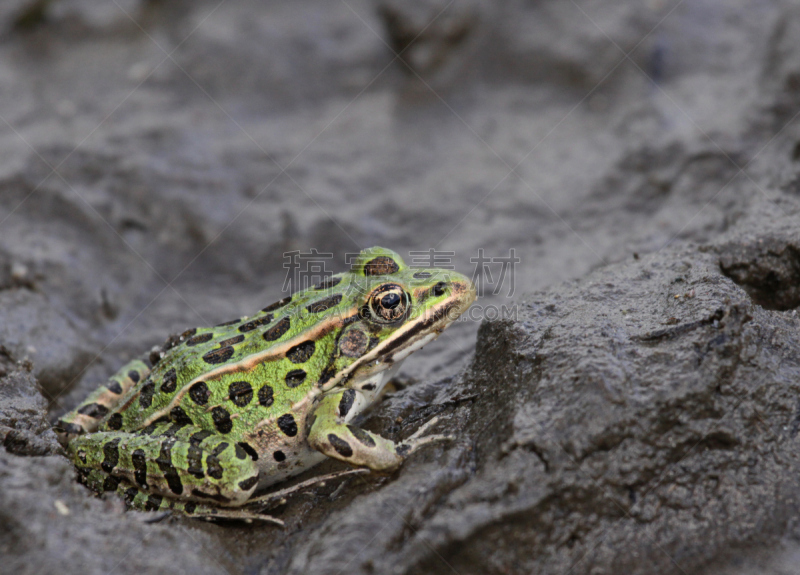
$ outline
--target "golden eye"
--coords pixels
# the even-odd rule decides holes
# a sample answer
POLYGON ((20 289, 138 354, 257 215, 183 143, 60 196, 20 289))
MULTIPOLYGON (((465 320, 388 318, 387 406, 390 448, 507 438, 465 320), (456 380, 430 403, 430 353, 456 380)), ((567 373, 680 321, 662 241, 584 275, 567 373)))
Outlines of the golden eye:
POLYGON ((398 284, 384 284, 373 291, 369 299, 369 307, 371 318, 380 323, 389 324, 401 321, 407 316, 410 307, 408 294, 398 284))

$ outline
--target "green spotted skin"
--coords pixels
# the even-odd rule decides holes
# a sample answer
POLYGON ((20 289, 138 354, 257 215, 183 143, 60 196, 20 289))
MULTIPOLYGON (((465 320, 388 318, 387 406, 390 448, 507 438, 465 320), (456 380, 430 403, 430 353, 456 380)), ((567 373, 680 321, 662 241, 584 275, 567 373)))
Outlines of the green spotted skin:
POLYGON ((172 337, 145 360, 133 360, 56 424, 56 430, 83 482, 97 492, 116 491, 135 509, 168 509, 189 514, 218 507, 236 508, 247 504, 256 489, 278 483, 330 457, 377 471, 395 470, 414 449, 441 436, 412 439, 400 445, 352 425, 355 418, 376 402, 392 370, 409 354, 436 337, 475 301, 475 288, 465 276, 449 270, 408 268, 397 253, 383 248, 362 250, 351 269, 272 304, 255 314, 211 327, 193 329, 172 337))

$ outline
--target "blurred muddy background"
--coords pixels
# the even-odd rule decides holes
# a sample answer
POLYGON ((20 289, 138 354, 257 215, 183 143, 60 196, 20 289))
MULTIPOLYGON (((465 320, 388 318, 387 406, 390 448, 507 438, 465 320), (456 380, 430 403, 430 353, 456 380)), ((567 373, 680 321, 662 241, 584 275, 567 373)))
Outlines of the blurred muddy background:
POLYGON ((0 11, 0 440, 0 573, 261 573, 629 573, 800 574, 800 325, 795 312, 800 303, 800 7, 790 0, 293 0, 3 0, 0 11), (357 479, 313 489, 275 511, 288 526, 214 524, 171 518, 152 524, 114 498, 96 499, 78 484, 48 425, 123 364, 172 333, 250 313, 279 297, 286 275, 284 252, 316 250, 335 254, 328 269, 345 270, 344 254, 378 244, 401 252, 439 250, 463 273, 485 272, 480 311, 507 305, 511 317, 460 322, 403 366, 397 393, 383 402, 366 427, 398 439, 437 412, 459 441, 417 453, 394 477, 357 479), (510 250, 520 261, 499 281, 510 250))

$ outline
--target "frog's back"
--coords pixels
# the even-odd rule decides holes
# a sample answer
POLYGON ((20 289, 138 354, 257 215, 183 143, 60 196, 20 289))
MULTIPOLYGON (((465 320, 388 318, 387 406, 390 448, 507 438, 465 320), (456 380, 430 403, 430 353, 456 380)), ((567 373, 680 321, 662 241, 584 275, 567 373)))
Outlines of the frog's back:
POLYGON ((303 398, 323 374, 335 347, 336 328, 358 311, 346 304, 344 294, 336 288, 338 277, 276 302, 254 315, 207 328, 196 328, 170 338, 160 350, 151 355, 154 365, 149 375, 132 387, 119 404, 102 422, 100 430, 138 431, 165 421, 228 433, 237 428, 243 433, 257 422, 283 413, 289 406, 303 398))

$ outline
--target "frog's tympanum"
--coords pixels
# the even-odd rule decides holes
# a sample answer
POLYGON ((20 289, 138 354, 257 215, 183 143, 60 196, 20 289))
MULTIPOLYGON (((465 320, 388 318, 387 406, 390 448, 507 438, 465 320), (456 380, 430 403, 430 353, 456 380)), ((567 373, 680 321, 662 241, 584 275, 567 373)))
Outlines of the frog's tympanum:
POLYGON ((375 471, 392 472, 418 447, 447 437, 423 434, 427 426, 399 444, 353 425, 354 419, 377 401, 388 379, 403 359, 435 338, 472 304, 477 294, 469 279, 450 270, 409 268, 395 252, 381 248, 362 250, 351 269, 268 306, 256 314, 211 327, 192 329, 170 338, 145 359, 132 360, 55 426, 83 482, 98 492, 116 491, 134 508, 142 510, 166 510, 195 515, 252 518, 244 508, 259 499, 251 497, 256 489, 270 486, 308 469, 329 457, 375 471))

